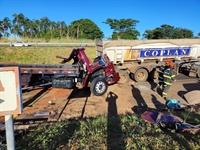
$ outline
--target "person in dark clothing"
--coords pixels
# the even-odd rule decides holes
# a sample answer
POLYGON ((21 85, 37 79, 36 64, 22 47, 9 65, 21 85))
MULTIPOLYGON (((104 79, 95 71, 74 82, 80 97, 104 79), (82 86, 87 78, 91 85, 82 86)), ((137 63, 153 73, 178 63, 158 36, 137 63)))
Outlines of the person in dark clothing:
POLYGON ((160 66, 160 67, 158 71, 158 82, 156 87, 152 89, 155 91, 156 93, 157 89, 162 87, 163 85, 163 73, 165 69, 165 67, 167 66, 164 65, 160 66))
POLYGON ((175 76, 174 68, 174 64, 171 62, 170 62, 165 69, 163 73, 163 85, 162 96, 163 98, 167 98, 167 94, 170 87, 171 87, 172 83, 176 81, 175 76))
POLYGON ((158 70, 159 75, 158 79, 159 81, 157 85, 157 86, 152 90, 157 91, 157 89, 162 87, 162 97, 165 98, 167 97, 167 93, 170 87, 175 80, 175 74, 173 70, 174 66, 174 65, 170 60, 166 60, 165 63, 165 65, 160 66, 159 71, 158 70))
POLYGON ((170 60, 166 60, 164 65, 162 65, 159 67, 158 74, 158 84, 157 85, 153 90, 156 92, 158 88, 164 87, 163 86, 163 73, 165 69, 166 69, 170 62, 170 60))

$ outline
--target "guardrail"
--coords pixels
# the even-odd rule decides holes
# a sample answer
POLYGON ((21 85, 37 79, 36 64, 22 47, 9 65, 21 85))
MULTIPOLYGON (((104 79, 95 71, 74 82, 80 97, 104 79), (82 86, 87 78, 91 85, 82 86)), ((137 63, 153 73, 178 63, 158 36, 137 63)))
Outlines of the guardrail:
MULTIPOLYGON (((91 46, 95 46, 95 43, 91 42, 50 42, 52 43, 46 42, 34 42, 30 43, 26 43, 32 46, 38 47, 39 45, 39 47, 42 46, 52 46, 65 47, 63 46, 69 47, 78 46, 83 47, 81 46, 86 46, 90 47, 91 46)), ((0 46, 8 46, 6 45, 10 46, 11 43, 0 43, 0 46)))

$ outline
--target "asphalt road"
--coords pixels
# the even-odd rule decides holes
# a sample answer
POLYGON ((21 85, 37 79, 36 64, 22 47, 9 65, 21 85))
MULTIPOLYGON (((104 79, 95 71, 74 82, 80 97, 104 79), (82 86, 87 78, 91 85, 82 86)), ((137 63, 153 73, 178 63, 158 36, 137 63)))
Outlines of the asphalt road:
POLYGON ((180 73, 177 75, 176 74, 176 79, 177 81, 184 80, 198 81, 200 81, 200 78, 193 77, 180 73))
MULTIPOLYGON (((29 47, 34 47, 32 48, 37 47, 95 47, 95 43, 90 43, 86 42, 82 43, 77 42, 75 43, 27 43, 31 45, 29 47)), ((0 47, 10 47, 10 43, 0 43, 0 47)), ((27 48, 27 47, 23 47, 26 48, 27 48)))

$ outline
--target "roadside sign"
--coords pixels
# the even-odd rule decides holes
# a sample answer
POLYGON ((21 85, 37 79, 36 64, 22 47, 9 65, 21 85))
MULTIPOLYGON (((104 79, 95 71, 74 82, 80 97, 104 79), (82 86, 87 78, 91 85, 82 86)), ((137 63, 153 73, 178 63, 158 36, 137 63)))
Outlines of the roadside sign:
POLYGON ((22 94, 20 76, 20 71, 19 67, 3 67, 1 68, 0 69, 0 116, 10 115, 17 114, 21 114, 22 112, 22 94))

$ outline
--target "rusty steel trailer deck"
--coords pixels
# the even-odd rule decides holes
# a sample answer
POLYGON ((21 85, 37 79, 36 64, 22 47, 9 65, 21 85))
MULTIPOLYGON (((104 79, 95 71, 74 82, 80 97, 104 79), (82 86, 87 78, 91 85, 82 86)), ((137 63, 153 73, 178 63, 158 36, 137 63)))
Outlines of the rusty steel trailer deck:
POLYGON ((23 122, 24 119, 24 121, 33 122, 39 120, 43 120, 49 122, 54 121, 58 121, 61 114, 67 102, 68 97, 70 94, 72 90, 70 89, 63 89, 53 88, 50 86, 46 86, 46 87, 34 89, 32 91, 24 92, 23 95, 23 107, 24 105, 23 113, 15 118, 15 122, 23 122))
MULTIPOLYGON (((23 92, 22 96, 23 100, 23 110, 22 114, 19 114, 13 115, 14 122, 14 126, 15 130, 22 129, 27 129, 28 127, 32 125, 36 125, 39 123, 44 123, 61 121, 60 117, 61 117, 63 111, 68 103, 68 98, 72 91, 72 89, 64 89, 54 88, 50 86, 46 86, 42 87, 39 87, 23 92)), ((0 124, 4 124, 4 119, 5 118, 1 117, 0 124)), ((1 128, 0 126, 0 130, 4 130, 5 128, 3 125, 1 128)))

